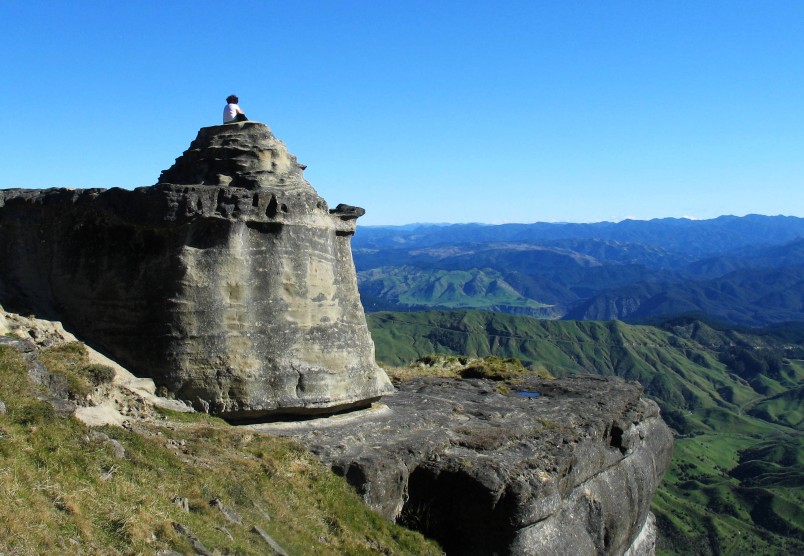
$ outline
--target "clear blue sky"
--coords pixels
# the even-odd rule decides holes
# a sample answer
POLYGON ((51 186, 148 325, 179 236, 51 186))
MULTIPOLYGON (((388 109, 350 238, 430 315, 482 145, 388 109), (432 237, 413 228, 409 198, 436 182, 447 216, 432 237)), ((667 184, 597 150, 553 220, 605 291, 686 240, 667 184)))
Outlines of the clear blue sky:
POLYGON ((98 1, 52 2, 4 0, 0 3, 0 92, 6 123, 0 138, 0 188, 149 186, 187 148, 201 126, 218 124, 227 94, 237 93, 249 118, 266 122, 308 168, 304 175, 332 207, 341 201, 368 209, 361 223, 600 221, 674 216, 701 218, 747 213, 804 215, 804 2, 796 1, 438 1, 98 1))

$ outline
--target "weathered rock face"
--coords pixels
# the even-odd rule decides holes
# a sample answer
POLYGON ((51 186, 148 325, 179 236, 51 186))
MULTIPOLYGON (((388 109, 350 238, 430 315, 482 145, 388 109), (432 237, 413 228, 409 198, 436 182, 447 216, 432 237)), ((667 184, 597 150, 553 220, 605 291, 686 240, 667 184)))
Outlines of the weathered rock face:
POLYGON ((303 177, 302 167, 264 123, 248 122, 205 128, 173 167, 163 172, 156 186, 131 190, 2 190, 0 196, 0 303, 10 310, 61 320, 84 340, 107 352, 136 373, 150 377, 196 407, 233 419, 252 419, 271 412, 307 413, 367 404, 392 390, 385 373, 375 364, 373 347, 358 294, 350 243, 361 208, 342 206, 332 212, 303 177))
POLYGON ((673 440, 654 403, 641 398, 642 388, 636 383, 590 376, 547 381, 531 379, 521 385, 522 392, 540 392, 537 398, 514 392, 499 393, 494 382, 479 380, 418 379, 402 384, 396 395, 386 399, 387 409, 370 410, 361 417, 342 416, 327 424, 287 423, 249 426, 257 430, 293 436, 357 488, 367 503, 386 518, 398 520, 438 540, 449 554, 587 555, 652 554, 655 532, 649 513, 650 501, 670 461, 673 440))

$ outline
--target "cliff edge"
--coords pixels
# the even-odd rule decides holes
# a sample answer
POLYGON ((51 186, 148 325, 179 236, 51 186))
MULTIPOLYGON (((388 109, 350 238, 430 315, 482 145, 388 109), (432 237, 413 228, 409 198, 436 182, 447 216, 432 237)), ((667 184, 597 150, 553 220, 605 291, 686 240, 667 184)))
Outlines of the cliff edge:
POLYGON ((401 383, 398 393, 362 416, 346 415, 329 418, 327 423, 304 422, 249 425, 249 429, 294 437, 351 483, 376 512, 437 540, 448 554, 473 555, 501 554, 551 556, 654 555, 655 522, 649 511, 651 501, 672 456, 673 437, 654 402, 641 398, 642 386, 613 377, 580 376, 555 380, 524 378, 514 391, 490 380, 421 378, 401 383))

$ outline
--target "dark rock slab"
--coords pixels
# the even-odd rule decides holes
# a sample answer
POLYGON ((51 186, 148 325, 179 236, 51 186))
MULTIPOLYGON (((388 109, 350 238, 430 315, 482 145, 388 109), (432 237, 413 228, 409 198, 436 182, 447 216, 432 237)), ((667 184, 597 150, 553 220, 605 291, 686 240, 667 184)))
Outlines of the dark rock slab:
POLYGON ((182 524, 173 521, 172 525, 175 532, 184 537, 189 541, 195 553, 201 556, 215 556, 216 552, 209 551, 196 535, 187 527, 182 524))
POLYGON ((252 532, 256 533, 268 546, 270 553, 276 556, 287 556, 287 552, 267 533, 263 529, 256 525, 252 526, 252 532))
POLYGON ((395 396, 384 398, 388 408, 308 423, 253 425, 254 429, 295 437, 338 473, 346 477, 373 509, 388 518, 411 526, 438 540, 449 554, 621 554, 643 537, 651 499, 671 458, 673 438, 660 416, 656 403, 641 398, 642 386, 619 379, 587 376, 548 381, 529 379, 518 387, 532 396, 526 396, 486 380, 417 379, 402 384, 395 396))

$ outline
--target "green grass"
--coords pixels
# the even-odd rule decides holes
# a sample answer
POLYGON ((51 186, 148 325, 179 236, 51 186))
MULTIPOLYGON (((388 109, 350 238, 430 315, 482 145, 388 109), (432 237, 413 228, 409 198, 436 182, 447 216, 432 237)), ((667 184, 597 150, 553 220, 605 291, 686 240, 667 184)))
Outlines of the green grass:
POLYGON ((657 554, 798 554, 804 547, 801 514, 802 495, 801 464, 789 469, 789 475, 776 484, 766 478, 779 474, 780 467, 766 460, 760 468, 744 469, 749 462, 745 457, 770 456, 756 452, 763 446, 772 450, 787 442, 789 452, 802 453, 801 439, 790 440, 781 436, 764 442, 750 435, 736 434, 707 434, 695 437, 677 440, 674 457, 663 484, 654 499, 653 509, 657 516, 662 533, 657 554), (743 479, 733 475, 744 473, 743 479))
POLYGON ((752 406, 748 411, 748 413, 764 420, 787 426, 800 431, 804 430, 804 384, 794 389, 781 392, 769 398, 760 401, 752 406))
MULTIPOLYGON (((100 432, 124 446, 125 458, 117 458, 112 443, 72 418, 57 418, 49 405, 36 399, 27 379, 24 361, 13 349, 0 346, 0 396, 8 410, 0 419, 0 525, 0 554, 90 553, 150 554, 164 548, 192 554, 190 542, 175 530, 173 523, 183 524, 210 550, 241 554, 266 554, 266 544, 250 529, 255 525, 266 531, 292 554, 441 554, 438 548, 418 534, 394 525, 370 511, 346 482, 311 457, 303 448, 287 440, 245 432, 206 416, 189 417, 164 411, 155 423, 138 425, 132 430, 105 426, 100 432), (219 499, 242 516, 243 525, 229 522, 209 501, 219 499), (189 513, 170 501, 175 497, 189 499, 189 513)), ((74 345, 50 351, 46 358, 57 373, 85 367, 81 349, 74 345)))
POLYGON ((85 398, 95 387, 110 383, 114 377, 114 370, 104 365, 90 363, 87 358, 88 354, 85 346, 79 342, 71 342, 48 348, 42 351, 39 357, 51 374, 64 379, 66 390, 71 398, 85 398))
POLYGON ((388 365, 402 365, 430 353, 479 357, 492 356, 517 358, 527 366, 540 366, 555 376, 583 373, 621 376, 627 379, 640 381, 651 395, 676 409, 721 408, 737 410, 741 404, 756 398, 757 394, 746 381, 731 376, 725 365, 717 360, 717 355, 701 349, 699 344, 655 327, 627 325, 619 322, 567 321, 547 321, 524 317, 494 313, 459 311, 451 312, 432 311, 415 313, 379 313, 368 315, 368 322, 376 345, 378 361, 388 365))

